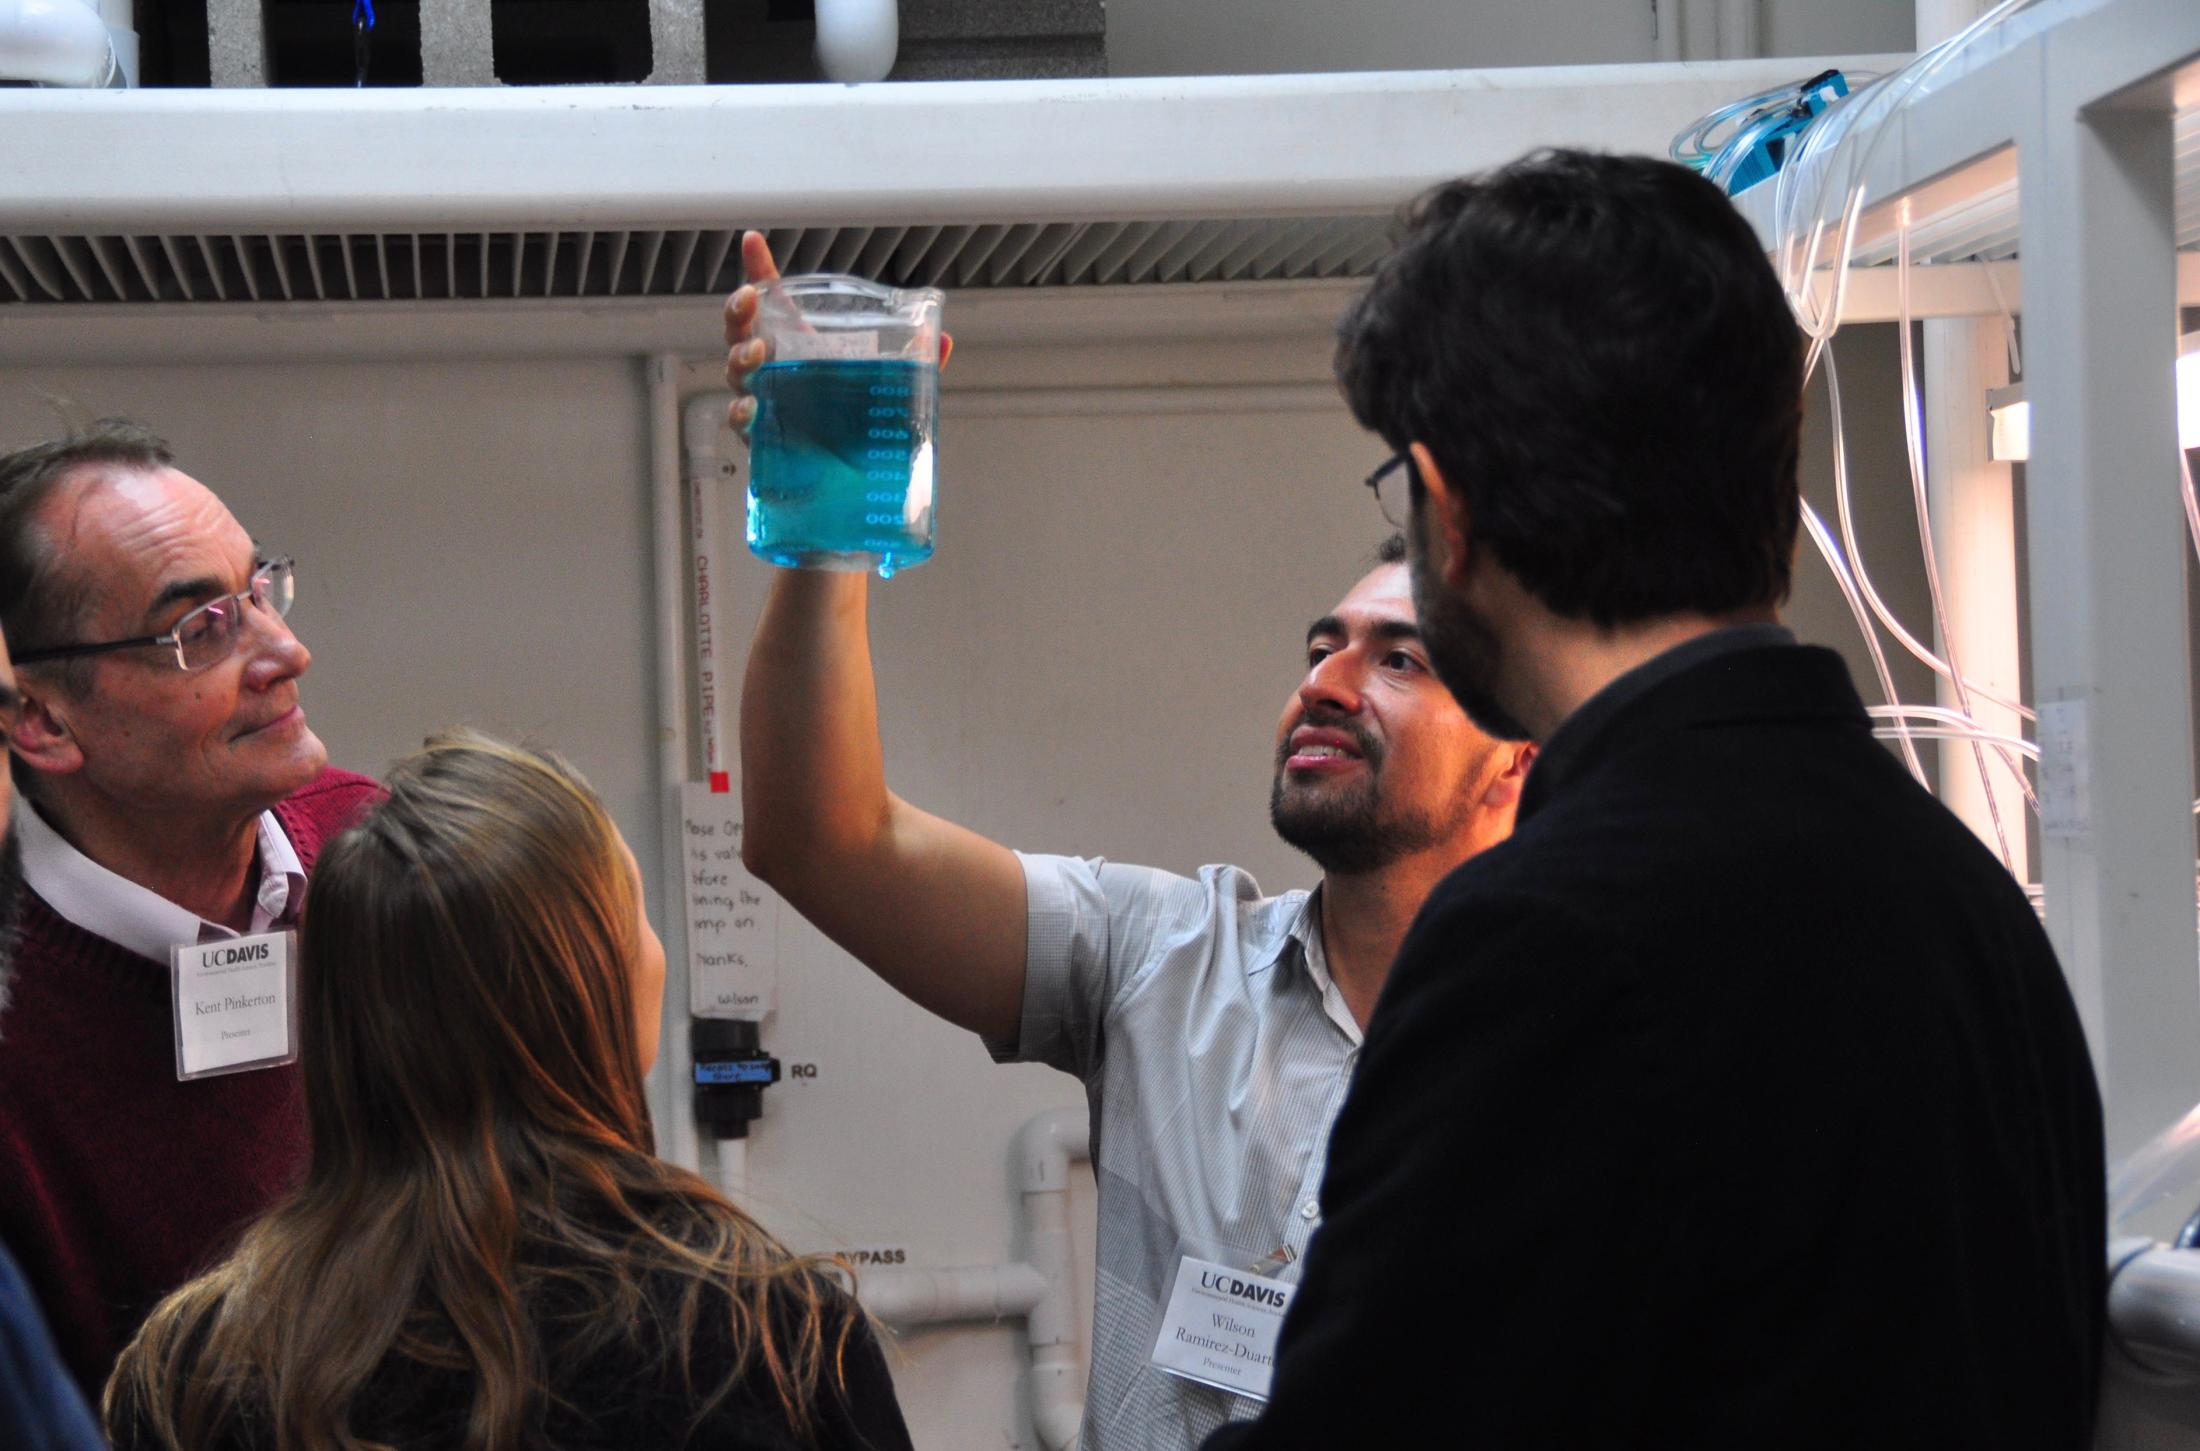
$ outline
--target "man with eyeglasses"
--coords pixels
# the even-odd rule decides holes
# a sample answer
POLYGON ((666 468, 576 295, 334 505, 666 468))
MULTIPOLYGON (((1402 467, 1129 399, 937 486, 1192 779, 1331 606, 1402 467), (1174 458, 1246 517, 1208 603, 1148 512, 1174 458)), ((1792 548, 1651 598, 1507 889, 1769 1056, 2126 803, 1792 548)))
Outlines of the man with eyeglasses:
POLYGON ((1331 1451, 1345 1445, 1690 1449, 2087 1448, 2104 1344, 2105 1202, 2100 1105, 2083 1030, 2047 937, 2011 874, 1879 744, 1840 655, 1798 642, 1779 621, 1796 548, 1805 346, 1761 241, 1716 186, 1664 160, 1548 150, 1432 190, 1406 212, 1390 255, 1339 327, 1338 376, 1357 419, 1409 459, 1411 582, 1433 668, 1470 716, 1495 735, 1543 744, 1510 840, 1438 884, 1404 940, 1329 1147, 1326 1210, 1279 1344, 1273 1396, 1259 1421, 1216 1434, 1203 1451, 1331 1451))
POLYGON ((378 790, 369 779, 333 770, 299 703, 298 681, 311 656, 283 621, 294 591, 291 561, 262 552, 212 492, 175 468, 165 443, 136 424, 107 419, 79 433, 0 457, 0 627, 14 644, 20 699, 8 740, 22 804, 13 817, 25 878, 13 999, 0 1020, 0 1232, 42 1301, 70 1370, 93 1396, 144 1313, 288 1186, 304 1159, 305 1133, 297 1070, 289 1060, 289 939, 318 847, 378 790))

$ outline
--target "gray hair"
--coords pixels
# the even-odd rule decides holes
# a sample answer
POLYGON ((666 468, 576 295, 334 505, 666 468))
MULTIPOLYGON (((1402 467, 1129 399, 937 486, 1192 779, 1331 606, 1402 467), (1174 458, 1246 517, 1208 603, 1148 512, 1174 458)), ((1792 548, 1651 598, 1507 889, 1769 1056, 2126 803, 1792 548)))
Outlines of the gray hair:
MULTIPOLYGON (((0 455, 0 629, 19 652, 62 644, 89 604, 89 581, 72 581, 62 566, 63 556, 39 521, 46 504, 78 469, 105 465, 150 470, 172 465, 173 456, 167 443, 144 426, 124 418, 103 418, 60 437, 0 455)), ((85 661, 61 661, 60 676, 68 692, 80 695, 86 684, 85 661)))

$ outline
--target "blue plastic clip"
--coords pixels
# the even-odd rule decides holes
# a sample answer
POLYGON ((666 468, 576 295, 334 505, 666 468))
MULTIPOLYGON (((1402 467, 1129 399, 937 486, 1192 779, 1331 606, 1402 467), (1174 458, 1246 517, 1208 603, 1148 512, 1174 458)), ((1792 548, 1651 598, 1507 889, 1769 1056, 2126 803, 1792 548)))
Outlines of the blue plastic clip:
POLYGON ((1790 147, 1813 120, 1837 100, 1850 94, 1845 76, 1838 70, 1827 70, 1798 87, 1794 99, 1753 116, 1710 168, 1711 174, 1722 183, 1729 195, 1735 195, 1776 174, 1786 159, 1790 147))

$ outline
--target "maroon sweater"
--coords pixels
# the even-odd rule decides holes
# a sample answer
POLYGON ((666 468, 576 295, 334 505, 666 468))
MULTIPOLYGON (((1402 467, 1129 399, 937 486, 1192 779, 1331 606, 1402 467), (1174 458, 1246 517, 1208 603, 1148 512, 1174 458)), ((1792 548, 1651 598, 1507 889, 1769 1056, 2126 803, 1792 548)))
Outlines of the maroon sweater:
MULTIPOLYGON (((20 920, 12 1001, 0 1018, 0 1239, 16 1256, 52 1328, 62 1356, 94 1404, 118 1354, 155 1303, 226 1252, 238 1230, 291 1185, 303 1166, 308 1144, 297 1065, 177 1082, 168 968, 74 926, 26 891, 20 920)), ((380 794, 370 778, 330 769, 273 809, 308 872, 322 845, 380 794)))

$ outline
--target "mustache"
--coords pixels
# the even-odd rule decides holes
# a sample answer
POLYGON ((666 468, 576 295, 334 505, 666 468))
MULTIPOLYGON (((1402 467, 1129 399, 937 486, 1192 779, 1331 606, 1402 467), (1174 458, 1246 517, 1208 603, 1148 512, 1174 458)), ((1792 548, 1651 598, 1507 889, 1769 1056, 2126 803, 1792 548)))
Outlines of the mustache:
POLYGON ((1311 726, 1338 732, 1350 738, 1356 751, 1372 770, 1380 767, 1383 747, 1359 721, 1339 713, 1322 711, 1308 711, 1300 722, 1284 735, 1276 754, 1276 767, 1280 771, 1292 753, 1291 739, 1300 728, 1311 726))

